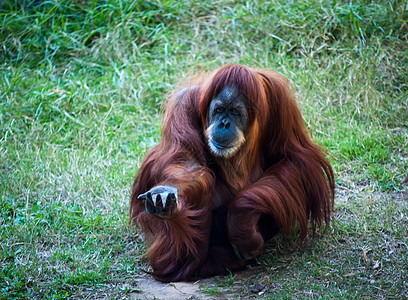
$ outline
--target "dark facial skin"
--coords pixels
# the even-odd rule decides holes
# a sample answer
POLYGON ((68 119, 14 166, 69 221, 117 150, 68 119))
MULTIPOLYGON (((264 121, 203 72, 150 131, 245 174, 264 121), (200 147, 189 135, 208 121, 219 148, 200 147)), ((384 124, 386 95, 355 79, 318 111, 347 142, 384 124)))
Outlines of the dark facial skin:
POLYGON ((211 152, 215 155, 227 158, 233 156, 245 142, 245 131, 248 119, 248 113, 246 107, 246 102, 244 97, 235 86, 227 86, 213 99, 210 105, 208 113, 208 121, 206 134, 211 152))

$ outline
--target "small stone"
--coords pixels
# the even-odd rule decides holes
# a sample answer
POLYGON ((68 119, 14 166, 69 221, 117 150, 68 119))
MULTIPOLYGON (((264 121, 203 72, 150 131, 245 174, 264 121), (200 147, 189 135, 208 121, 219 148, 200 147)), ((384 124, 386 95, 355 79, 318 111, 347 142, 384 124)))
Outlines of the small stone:
POLYGON ((260 292, 265 288, 265 285, 261 283, 257 283, 253 285, 251 289, 251 292, 254 293, 258 294, 260 292))

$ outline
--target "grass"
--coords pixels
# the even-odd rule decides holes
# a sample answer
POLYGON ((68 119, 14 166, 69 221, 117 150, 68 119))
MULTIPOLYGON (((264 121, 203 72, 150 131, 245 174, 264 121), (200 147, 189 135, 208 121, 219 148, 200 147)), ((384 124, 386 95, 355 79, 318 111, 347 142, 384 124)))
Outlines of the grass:
MULTIPOLYGON (((265 288, 261 297, 282 298, 408 298, 408 219, 407 184, 402 183, 408 174, 408 46, 408 8, 405 1, 206 1, 133 1, 93 0, 21 1, 5 0, 0 3, 0 270, 0 298, 129 298, 137 288, 134 279, 146 265, 142 258, 145 245, 134 229, 128 227, 128 207, 130 186, 143 156, 160 138, 161 104, 166 94, 190 74, 214 69, 226 63, 239 63, 276 70, 292 80, 307 125, 314 140, 328 149, 337 175, 336 218, 328 234, 312 240, 302 247, 277 239, 254 269, 253 276, 239 281, 235 296, 252 296, 250 286, 260 278, 265 288)), ((222 293, 222 288, 233 288, 234 280, 230 275, 224 280, 228 283, 202 288, 212 294, 222 293)))

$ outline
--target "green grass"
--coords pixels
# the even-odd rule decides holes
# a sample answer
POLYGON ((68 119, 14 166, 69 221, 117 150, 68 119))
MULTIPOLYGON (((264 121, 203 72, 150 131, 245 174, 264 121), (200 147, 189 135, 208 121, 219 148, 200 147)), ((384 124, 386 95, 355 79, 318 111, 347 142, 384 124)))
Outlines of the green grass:
MULTIPOLYGON (((265 287, 262 297, 283 298, 408 298, 408 207, 407 184, 401 183, 408 174, 408 9, 406 1, 187 1, 139 1, 89 0, 25 1, 3 0, 0 6, 0 298, 129 297, 132 291, 138 291, 134 280, 146 265, 142 258, 145 245, 134 229, 128 227, 128 206, 131 183, 144 155, 160 139, 161 103, 170 91, 191 74, 215 69, 227 63, 239 63, 276 70, 292 80, 307 125, 314 140, 328 150, 337 176, 336 219, 328 233, 301 247, 279 242, 270 248, 257 267, 265 287)), ((251 296, 250 286, 256 279, 242 280, 236 296, 251 296)), ((215 288, 202 288, 212 294, 220 292, 223 286, 218 283, 215 288)), ((234 278, 226 277, 227 289, 234 285, 234 278)))

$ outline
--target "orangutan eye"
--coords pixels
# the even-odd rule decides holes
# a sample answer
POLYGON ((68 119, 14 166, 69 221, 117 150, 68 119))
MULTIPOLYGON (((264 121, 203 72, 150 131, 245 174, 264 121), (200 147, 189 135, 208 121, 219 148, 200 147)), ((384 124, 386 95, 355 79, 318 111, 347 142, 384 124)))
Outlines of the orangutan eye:
POLYGON ((230 111, 231 114, 235 116, 239 116, 240 114, 240 110, 237 108, 231 108, 230 111))

